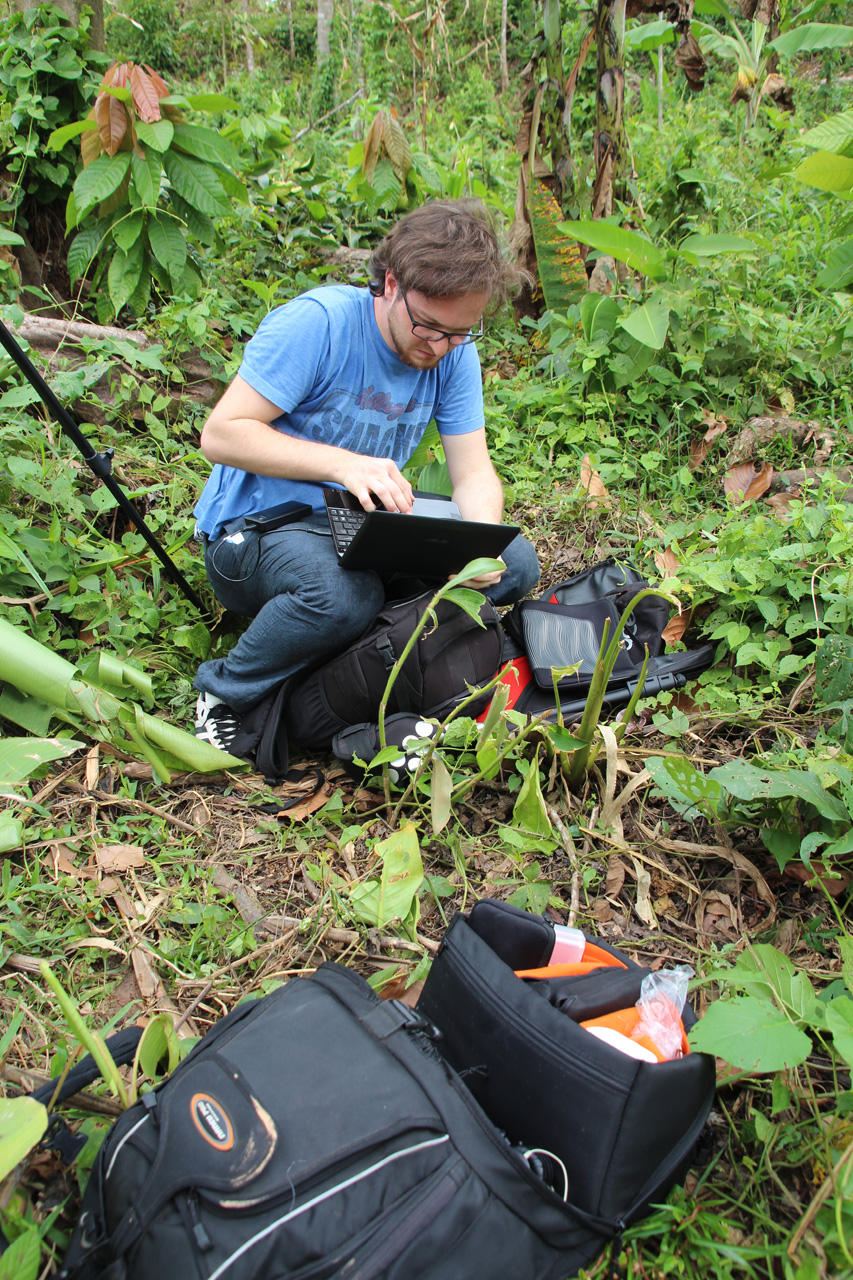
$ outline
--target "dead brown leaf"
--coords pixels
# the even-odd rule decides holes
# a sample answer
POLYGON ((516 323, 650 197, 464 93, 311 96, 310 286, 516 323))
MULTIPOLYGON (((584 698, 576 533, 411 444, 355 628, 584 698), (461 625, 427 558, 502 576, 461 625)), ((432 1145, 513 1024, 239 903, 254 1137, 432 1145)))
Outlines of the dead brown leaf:
POLYGON ((591 913, 596 922, 601 923, 605 923, 612 920, 614 913, 612 908, 604 897, 597 897, 593 904, 591 913))
POLYGON ((774 471, 772 465, 766 464, 758 468, 752 463, 744 463, 730 469, 725 476, 724 490, 735 505, 740 505, 754 500, 766 493, 772 482, 774 471))
POLYGON ((607 897, 617 897, 623 888, 626 874, 626 867, 618 855, 612 854, 608 859, 605 887, 607 897))
POLYGON ((662 633, 662 637, 666 645, 671 645, 680 640, 692 623, 693 611, 688 609, 675 614, 667 624, 662 633))
POLYGON ((295 821, 300 821, 323 807, 330 798, 330 792, 325 785, 314 794, 307 797, 302 801, 278 815, 280 819, 289 819, 295 821))
POLYGON ((95 857, 98 865, 103 872, 114 872, 121 873, 132 867, 140 867, 145 864, 146 859, 141 846, 125 844, 118 844, 95 847, 95 857))
POLYGON ((381 1000, 396 1000, 412 1008, 416 1006, 424 985, 424 980, 419 980, 407 986, 407 979, 403 977, 395 980, 383 987, 381 993, 381 1000))
POLYGON ((704 436, 691 442, 689 450, 688 466, 691 471, 696 471, 701 465, 709 452, 714 441, 727 431, 729 423, 723 418, 710 414, 702 421, 707 428, 704 436))
POLYGON ((86 757, 85 776, 85 785, 88 790, 96 790, 100 771, 99 754, 99 748, 96 743, 89 750, 86 757))
POLYGON ((765 500, 766 504, 772 508, 780 519, 789 519, 792 517, 791 506, 794 501, 801 501, 801 494, 791 490, 769 494, 765 500))
POLYGON ((58 880, 60 876, 71 876, 75 878, 87 878, 85 869, 76 867, 73 863, 75 852, 71 847, 61 842, 49 845, 47 857, 44 861, 54 879, 58 880))
POLYGON ((812 859, 810 869, 800 864, 787 864, 784 874, 789 877, 806 884, 819 880, 825 891, 833 897, 838 897, 848 888, 853 878, 853 871, 847 867, 834 864, 829 870, 824 862, 812 859))
POLYGON ((580 487, 587 492, 588 504, 591 510, 596 510, 600 507, 607 508, 611 505, 610 496, 597 471, 592 465, 589 455, 585 455, 582 461, 580 471, 580 487))
POLYGON ((675 553, 670 547, 662 551, 655 552, 654 557, 655 564, 659 573, 663 578, 675 575, 676 571, 680 567, 681 562, 675 553))

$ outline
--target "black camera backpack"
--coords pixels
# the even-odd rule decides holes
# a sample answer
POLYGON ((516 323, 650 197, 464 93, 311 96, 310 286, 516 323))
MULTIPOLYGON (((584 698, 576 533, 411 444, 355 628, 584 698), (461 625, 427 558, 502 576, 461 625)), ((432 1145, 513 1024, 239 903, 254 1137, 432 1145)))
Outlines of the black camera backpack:
POLYGON ((328 963, 309 978, 296 978, 264 998, 240 1006, 213 1028, 161 1086, 145 1095, 116 1122, 100 1149, 84 1197, 80 1219, 60 1273, 60 1280, 362 1280, 472 1280, 493 1276, 506 1280, 564 1280, 598 1253, 612 1233, 611 1225, 566 1204, 492 1123, 436 1050, 437 1031, 418 1012, 396 1002, 381 1002, 358 974, 328 963))

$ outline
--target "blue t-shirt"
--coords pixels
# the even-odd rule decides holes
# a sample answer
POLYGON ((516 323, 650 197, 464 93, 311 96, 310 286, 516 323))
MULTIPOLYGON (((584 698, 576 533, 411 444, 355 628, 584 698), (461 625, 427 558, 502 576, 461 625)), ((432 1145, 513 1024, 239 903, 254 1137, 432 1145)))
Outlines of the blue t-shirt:
MULTIPOLYGON (((251 387, 283 411, 271 425, 289 435, 336 446, 364 455, 390 458, 403 467, 434 417, 442 434, 465 434, 481 429, 485 425, 479 356, 473 344, 451 349, 435 368, 420 370, 406 365, 384 341, 375 319, 372 296, 366 288, 332 285, 311 290, 268 314, 247 346, 239 374, 251 387)), ((309 503, 315 511, 323 511, 322 484, 261 476, 217 463, 194 510, 198 528, 213 539, 230 520, 292 500, 309 503)))

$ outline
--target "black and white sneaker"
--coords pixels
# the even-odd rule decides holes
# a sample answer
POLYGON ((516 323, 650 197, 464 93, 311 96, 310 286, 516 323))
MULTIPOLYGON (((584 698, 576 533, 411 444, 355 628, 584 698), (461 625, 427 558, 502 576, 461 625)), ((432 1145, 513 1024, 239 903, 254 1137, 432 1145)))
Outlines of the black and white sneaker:
POLYGON ((203 691, 198 698, 195 715, 195 735, 198 739, 206 741, 218 749, 228 752, 240 728, 240 718, 234 710, 214 695, 203 691))

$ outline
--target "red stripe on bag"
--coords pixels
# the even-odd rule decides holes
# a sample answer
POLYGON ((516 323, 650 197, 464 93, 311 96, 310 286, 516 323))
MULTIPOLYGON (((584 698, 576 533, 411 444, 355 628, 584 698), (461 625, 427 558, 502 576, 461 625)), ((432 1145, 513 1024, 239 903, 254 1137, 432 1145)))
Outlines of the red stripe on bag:
MULTIPOLYGON (((502 671, 499 683, 509 687, 510 693, 507 707, 511 709, 522 693, 532 681, 533 677, 529 662, 526 657, 519 657, 513 659, 505 665, 502 671)), ((483 723, 489 711, 488 705, 483 712, 477 717, 476 722, 483 723)))

